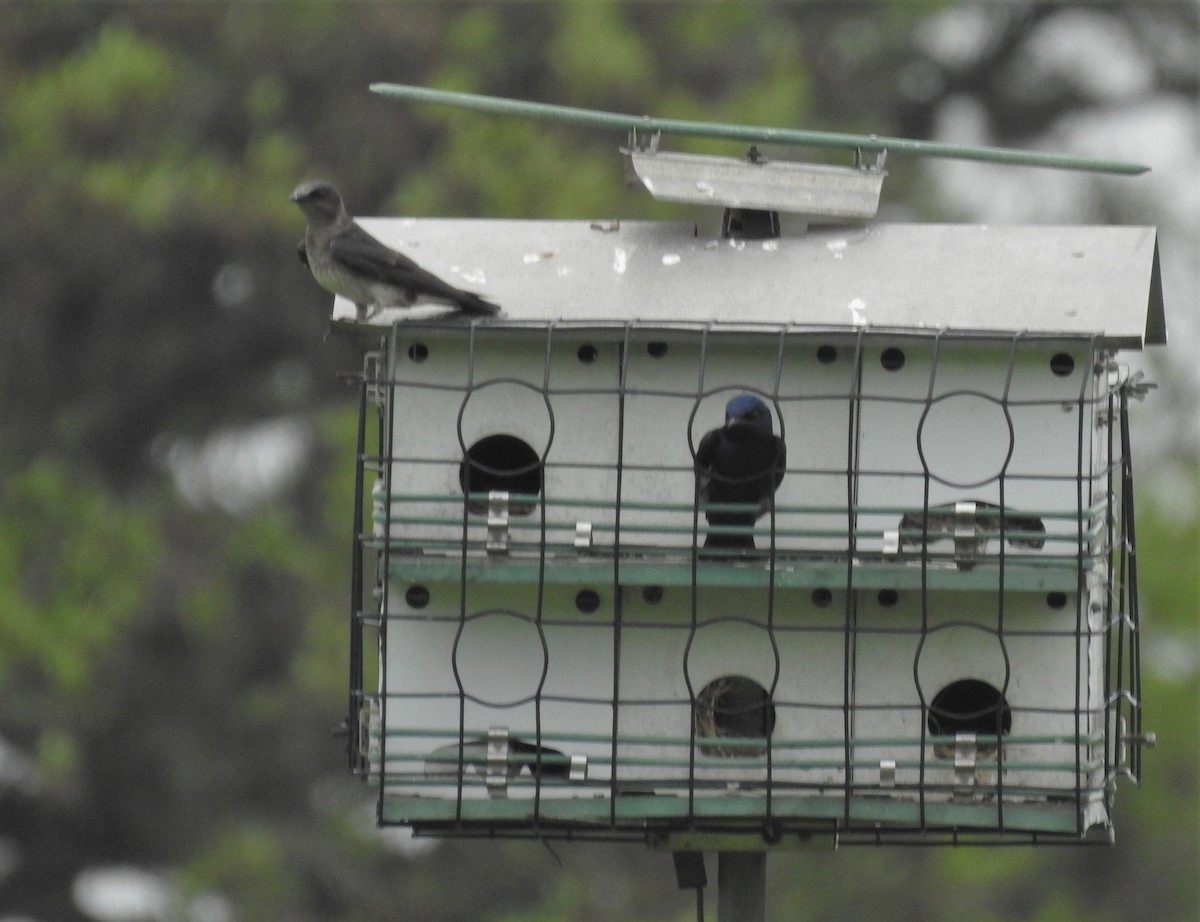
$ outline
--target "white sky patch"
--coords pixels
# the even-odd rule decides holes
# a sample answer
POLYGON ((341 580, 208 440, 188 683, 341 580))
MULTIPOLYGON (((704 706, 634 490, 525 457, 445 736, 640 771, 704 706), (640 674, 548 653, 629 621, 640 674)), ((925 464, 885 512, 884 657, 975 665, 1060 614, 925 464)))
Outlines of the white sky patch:
POLYGON ((314 438, 310 425, 298 418, 284 417, 250 426, 223 430, 200 442, 182 438, 170 439, 161 453, 161 461, 171 474, 177 488, 186 500, 197 507, 216 506, 234 514, 243 513, 286 490, 301 472, 305 458, 311 449, 314 438))
POLYGON ((1116 101, 1144 94, 1154 86, 1154 70, 1152 64, 1143 57, 1126 27, 1106 13, 1094 10, 1068 9, 1048 19, 1030 36, 1016 62, 1013 76, 1022 86, 1028 81, 1032 92, 1047 79, 1069 84, 1096 101, 1116 101))
POLYGON ((994 25, 985 6, 972 4, 953 7, 939 14, 927 18, 918 25, 914 34, 914 44, 943 65, 954 68, 964 67, 976 61, 983 53, 992 37, 994 25))
POLYGON ((72 887, 72 895, 77 908, 100 922, 129 922, 167 918, 177 900, 177 894, 167 881, 158 873, 131 866, 114 866, 86 870, 77 876, 72 887))

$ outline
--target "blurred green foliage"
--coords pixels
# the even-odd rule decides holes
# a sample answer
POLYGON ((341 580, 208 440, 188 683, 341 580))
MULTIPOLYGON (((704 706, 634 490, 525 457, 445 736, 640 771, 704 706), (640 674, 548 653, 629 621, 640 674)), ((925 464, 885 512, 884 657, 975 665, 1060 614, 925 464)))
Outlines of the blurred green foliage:
MULTIPOLYGON (((632 846, 556 846, 562 862, 537 843, 449 842, 432 849, 371 829, 370 792, 346 777, 341 741, 331 735, 345 711, 349 544, 353 501, 354 395, 335 376, 360 364, 358 344, 325 336, 329 303, 294 258, 303 223, 286 196, 299 180, 321 174, 338 182, 354 212, 522 217, 696 217, 620 187, 619 137, 398 105, 368 93, 371 81, 405 82, 673 117, 924 135, 946 99, 969 97, 994 116, 1001 142, 1017 143, 1088 105, 1072 87, 1048 85, 1035 113, 1012 96, 1003 74, 1020 64, 1022 41, 1055 10, 1016 2, 982 22, 992 37, 955 68, 931 58, 914 36, 947 2, 824 4, 660 3, 5 3, 0 31, 0 202, 0 400, 0 741, 28 758, 29 772, 0 769, 0 840, 18 859, 0 870, 1 911, 35 919, 81 919, 71 885, 83 868, 126 863, 162 869, 179 888, 178 918, 213 898, 236 920, 577 920, 690 918, 692 896, 675 891, 669 858, 632 846), (185 500, 172 478, 171 458, 201 450, 211 438, 281 419, 299 421, 308 437, 301 464, 248 507, 228 503, 220 477, 185 500)), ((1146 723, 1162 740, 1146 757, 1145 788, 1118 796, 1118 847, 1110 850, 856 850, 772 859, 772 918, 1187 919, 1197 910, 1196 516, 1170 519, 1146 504, 1139 527, 1147 653, 1174 651, 1174 671, 1146 663, 1146 723)), ((892 205, 933 219, 944 213, 913 164, 889 164, 892 205)), ((1145 13, 1111 12, 1139 41, 1152 42, 1151 20, 1196 39, 1194 23, 1168 3, 1145 13)), ((1166 69, 1159 89, 1186 94, 1166 69)))

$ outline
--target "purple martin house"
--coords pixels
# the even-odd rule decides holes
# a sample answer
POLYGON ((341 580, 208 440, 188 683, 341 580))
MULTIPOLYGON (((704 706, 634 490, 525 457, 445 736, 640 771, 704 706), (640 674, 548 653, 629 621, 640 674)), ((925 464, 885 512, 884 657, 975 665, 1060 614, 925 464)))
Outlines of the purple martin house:
POLYGON ((722 233, 677 223, 366 219, 364 227, 441 277, 503 305, 499 318, 466 319, 438 309, 382 310, 360 321, 348 301, 335 301, 334 324, 364 340, 351 626, 351 768, 376 787, 379 821, 437 834, 635 838, 671 848, 783 846, 823 834, 845 841, 1110 840, 1113 788, 1140 773, 1139 633, 1128 404, 1146 389, 1121 355, 1166 341, 1154 228, 866 224, 744 230, 767 212, 729 210, 722 233), (758 396, 786 450, 770 472, 779 486, 756 503, 723 502, 705 490, 699 447, 739 395, 758 396))

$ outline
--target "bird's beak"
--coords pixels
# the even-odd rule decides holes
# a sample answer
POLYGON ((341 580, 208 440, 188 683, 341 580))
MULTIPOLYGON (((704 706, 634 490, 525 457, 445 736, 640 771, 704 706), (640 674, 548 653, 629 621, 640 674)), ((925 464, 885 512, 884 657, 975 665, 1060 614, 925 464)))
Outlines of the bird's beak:
POLYGON ((299 193, 294 191, 289 197, 289 201, 297 204, 301 201, 301 197, 299 193))

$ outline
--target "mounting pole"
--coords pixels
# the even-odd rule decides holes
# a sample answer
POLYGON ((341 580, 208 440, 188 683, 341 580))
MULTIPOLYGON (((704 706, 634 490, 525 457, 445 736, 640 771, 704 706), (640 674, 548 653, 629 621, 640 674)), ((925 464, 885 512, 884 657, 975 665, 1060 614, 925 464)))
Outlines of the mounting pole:
POLYGON ((720 851, 718 855, 718 922, 765 922, 766 872, 766 851, 720 851))

